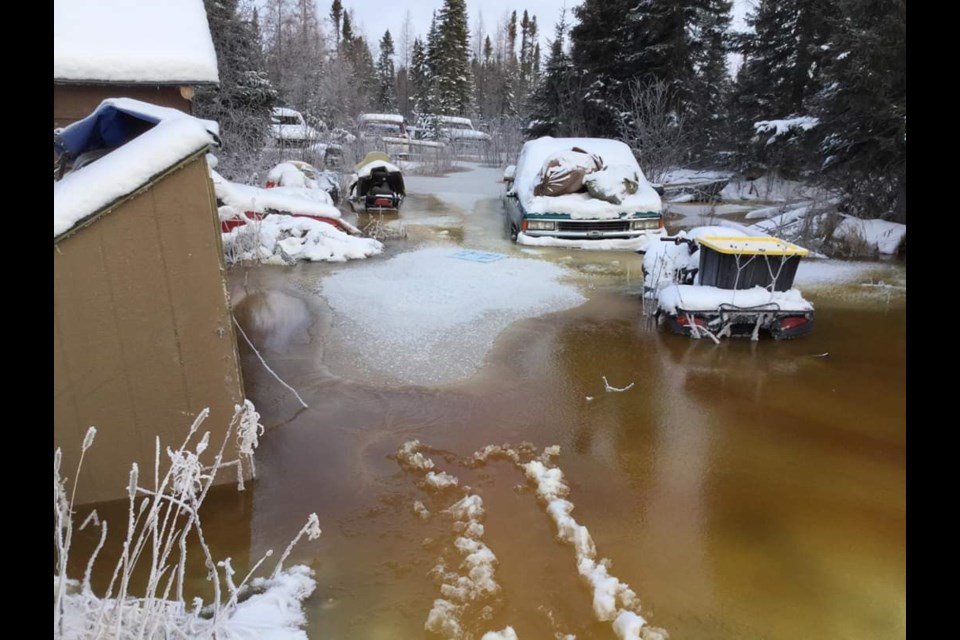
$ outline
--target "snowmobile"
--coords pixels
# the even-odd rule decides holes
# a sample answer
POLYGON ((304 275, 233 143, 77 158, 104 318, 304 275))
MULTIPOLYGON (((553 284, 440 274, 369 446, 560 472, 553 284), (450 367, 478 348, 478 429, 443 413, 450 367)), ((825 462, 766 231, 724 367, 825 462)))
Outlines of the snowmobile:
POLYGON ((390 162, 389 156, 381 152, 369 152, 357 166, 349 188, 349 201, 353 211, 372 212, 397 212, 405 196, 405 188, 401 170, 390 162))

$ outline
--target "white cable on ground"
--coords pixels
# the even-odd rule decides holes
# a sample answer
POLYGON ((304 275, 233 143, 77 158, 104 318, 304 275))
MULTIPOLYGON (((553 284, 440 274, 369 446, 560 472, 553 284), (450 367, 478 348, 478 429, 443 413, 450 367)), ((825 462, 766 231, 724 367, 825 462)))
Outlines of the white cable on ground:
POLYGON ((283 386, 287 389, 292 392, 303 408, 309 408, 307 404, 293 387, 288 384, 268 365, 263 357, 253 344, 241 327, 234 315, 233 321, 238 330, 248 345, 258 358, 268 372, 283 386))

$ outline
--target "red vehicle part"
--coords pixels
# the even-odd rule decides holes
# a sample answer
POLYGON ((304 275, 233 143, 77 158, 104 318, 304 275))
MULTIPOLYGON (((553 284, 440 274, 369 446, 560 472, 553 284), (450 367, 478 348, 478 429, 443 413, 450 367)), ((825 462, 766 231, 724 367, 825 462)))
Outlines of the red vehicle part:
POLYGON ((233 229, 245 225, 248 219, 257 221, 262 219, 263 215, 257 212, 251 211, 247 211, 243 213, 244 217, 238 216, 237 217, 225 220, 221 220, 221 229, 223 233, 227 233, 233 229))

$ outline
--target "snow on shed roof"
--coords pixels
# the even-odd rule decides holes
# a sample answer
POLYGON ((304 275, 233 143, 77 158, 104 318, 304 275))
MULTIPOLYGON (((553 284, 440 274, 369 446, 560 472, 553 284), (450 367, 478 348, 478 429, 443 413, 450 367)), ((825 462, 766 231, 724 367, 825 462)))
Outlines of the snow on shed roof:
MULTIPOLYGON (((54 184, 54 237, 55 241, 81 223, 145 185, 162 172, 210 145, 215 139, 208 129, 208 121, 204 121, 170 108, 161 113, 166 116, 145 132, 124 143, 106 155, 66 175, 54 184)), ((110 112, 114 101, 107 100, 90 116, 64 129, 60 134, 69 136, 83 127, 90 128, 91 117, 110 112)), ((95 137, 88 137, 88 148, 104 148, 101 137, 98 132, 95 137)), ((138 101, 124 99, 126 103, 137 105, 138 101)))
POLYGON ((54 0, 54 81, 90 81, 128 83, 195 84, 215 83, 219 82, 216 56, 202 0, 54 0))

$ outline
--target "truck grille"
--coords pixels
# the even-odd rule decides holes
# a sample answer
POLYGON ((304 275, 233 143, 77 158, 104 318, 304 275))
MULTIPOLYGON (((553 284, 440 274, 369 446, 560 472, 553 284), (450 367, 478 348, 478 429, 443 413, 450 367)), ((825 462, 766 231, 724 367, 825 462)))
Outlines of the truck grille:
POLYGON ((609 221, 560 221, 557 225, 558 231, 575 232, 588 232, 592 231, 603 232, 625 232, 630 230, 630 220, 611 220, 609 221))

